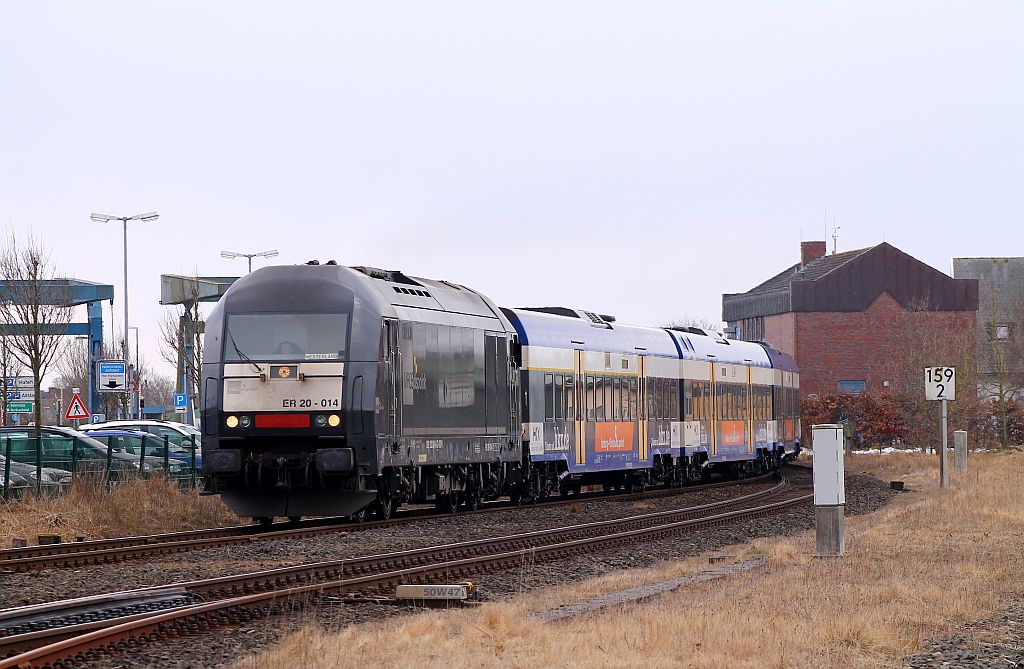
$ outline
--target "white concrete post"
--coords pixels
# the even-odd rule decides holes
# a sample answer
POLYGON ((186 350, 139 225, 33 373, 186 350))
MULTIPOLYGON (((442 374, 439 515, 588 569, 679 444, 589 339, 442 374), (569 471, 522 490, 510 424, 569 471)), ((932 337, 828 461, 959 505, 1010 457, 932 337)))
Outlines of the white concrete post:
POLYGON ((816 550, 818 556, 842 556, 845 551, 845 497, 844 434, 842 425, 834 424, 812 425, 813 472, 816 533, 816 550))
POLYGON ((963 430, 958 430, 953 432, 954 440, 954 466, 957 471, 966 470, 968 453, 967 446, 967 432, 963 430))

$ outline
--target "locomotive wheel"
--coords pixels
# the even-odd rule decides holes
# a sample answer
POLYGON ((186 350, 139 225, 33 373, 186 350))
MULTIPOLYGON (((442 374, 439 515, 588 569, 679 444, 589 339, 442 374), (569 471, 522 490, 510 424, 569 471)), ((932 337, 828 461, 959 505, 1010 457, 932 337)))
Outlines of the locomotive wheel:
POLYGON ((289 522, 293 523, 297 523, 301 521, 302 517, 301 515, 288 516, 289 522))
POLYGON ((482 499, 478 494, 470 494, 466 499, 465 505, 467 510, 471 511, 475 511, 479 509, 481 505, 482 499))
POLYGON ((458 512, 459 506, 459 496, 457 492, 452 492, 446 495, 438 495, 435 502, 435 506, 440 513, 448 513, 453 514, 458 512))
POLYGON ((389 520, 393 514, 394 508, 393 498, 389 497, 383 497, 374 504, 374 512, 376 516, 382 520, 389 520))
POLYGON ((273 522, 273 517, 261 516, 263 517, 253 517, 252 520, 261 526, 265 527, 271 525, 273 522))

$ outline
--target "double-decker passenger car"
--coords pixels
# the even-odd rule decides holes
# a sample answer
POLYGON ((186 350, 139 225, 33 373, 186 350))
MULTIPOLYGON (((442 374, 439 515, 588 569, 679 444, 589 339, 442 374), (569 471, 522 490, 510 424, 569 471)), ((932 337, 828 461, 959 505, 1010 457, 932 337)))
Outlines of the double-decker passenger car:
POLYGON ((203 367, 203 460, 209 486, 237 513, 254 517, 352 514, 369 507, 386 518, 400 502, 432 502, 448 511, 506 494, 517 500, 532 500, 558 491, 569 493, 589 484, 636 489, 653 483, 672 484, 704 478, 715 468, 738 475, 767 471, 796 450, 796 369, 789 357, 762 344, 734 341, 693 328, 682 330, 621 325, 612 317, 566 308, 500 309, 482 294, 455 283, 406 276, 403 272, 315 263, 262 268, 236 281, 207 319, 203 367))

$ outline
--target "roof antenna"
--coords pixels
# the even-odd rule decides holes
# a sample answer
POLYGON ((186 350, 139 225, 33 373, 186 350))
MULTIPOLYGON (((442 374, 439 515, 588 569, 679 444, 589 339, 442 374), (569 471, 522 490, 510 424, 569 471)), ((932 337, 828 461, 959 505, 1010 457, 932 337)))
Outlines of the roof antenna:
MULTIPOLYGON (((837 241, 839 236, 838 232, 841 228, 838 226, 834 226, 832 232, 833 246, 833 250, 832 254, 835 255, 837 251, 837 241)), ((833 222, 834 224, 834 217, 833 222)))

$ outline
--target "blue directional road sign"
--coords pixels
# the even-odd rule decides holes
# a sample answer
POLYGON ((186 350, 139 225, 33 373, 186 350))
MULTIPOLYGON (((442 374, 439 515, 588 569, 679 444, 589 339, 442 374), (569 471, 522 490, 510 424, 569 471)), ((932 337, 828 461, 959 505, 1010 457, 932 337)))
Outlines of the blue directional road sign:
POLYGON ((101 360, 97 362, 97 389, 101 392, 126 392, 128 389, 128 366, 126 361, 122 360, 101 360))
POLYGON ((184 393, 174 393, 174 405, 176 413, 184 413, 187 409, 187 395, 184 393))

